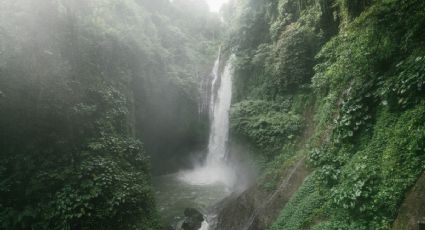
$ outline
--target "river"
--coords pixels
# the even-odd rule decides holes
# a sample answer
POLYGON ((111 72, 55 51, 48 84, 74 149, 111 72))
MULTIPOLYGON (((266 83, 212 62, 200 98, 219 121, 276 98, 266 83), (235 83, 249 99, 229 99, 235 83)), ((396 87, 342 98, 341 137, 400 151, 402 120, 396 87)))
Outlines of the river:
POLYGON ((157 205, 162 222, 165 225, 171 225, 175 229, 184 218, 183 212, 187 208, 194 208, 205 214, 210 214, 208 208, 230 195, 231 191, 223 184, 218 183, 206 185, 199 185, 189 184, 183 181, 179 178, 179 174, 173 174, 155 178, 154 182, 157 205))

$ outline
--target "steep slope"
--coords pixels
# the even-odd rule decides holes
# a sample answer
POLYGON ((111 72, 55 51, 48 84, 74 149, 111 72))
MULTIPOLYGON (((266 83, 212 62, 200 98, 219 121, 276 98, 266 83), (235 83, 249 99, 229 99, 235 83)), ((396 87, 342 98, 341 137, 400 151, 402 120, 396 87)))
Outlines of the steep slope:
MULTIPOLYGON (((424 87, 425 83, 424 42, 422 38, 425 34, 424 2, 415 0, 403 1, 369 1, 279 0, 262 2, 246 0, 231 3, 225 12, 232 12, 232 6, 236 14, 226 16, 231 29, 227 38, 228 50, 236 53, 235 87, 231 123, 234 140, 243 139, 251 143, 256 150, 254 155, 262 172, 254 190, 262 190, 261 196, 246 198, 248 204, 255 204, 257 199, 275 193, 288 175, 284 168, 302 157, 307 157, 312 172, 288 202, 281 201, 282 210, 272 225, 264 226, 271 229, 389 229, 394 222, 404 197, 425 169, 425 114, 424 87)), ((230 227, 231 222, 223 221, 220 226, 230 227)), ((276 215, 265 212, 259 219, 267 219, 266 215, 276 215)), ((245 199, 247 195, 243 194, 235 200, 245 199)), ((254 229, 239 226, 234 229, 254 229)), ((253 205, 253 210, 260 207, 253 205)))
POLYGON ((415 185, 407 195, 401 206, 397 217, 392 227, 393 230, 405 230, 410 229, 415 230, 419 230, 424 227, 425 223, 425 211, 423 207, 425 206, 425 174, 423 174, 418 180, 415 185))

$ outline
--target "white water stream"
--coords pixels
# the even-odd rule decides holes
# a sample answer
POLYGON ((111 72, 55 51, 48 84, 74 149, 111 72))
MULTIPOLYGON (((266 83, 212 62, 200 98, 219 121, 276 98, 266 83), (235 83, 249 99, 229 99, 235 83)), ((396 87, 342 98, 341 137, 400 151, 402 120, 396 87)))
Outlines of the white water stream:
POLYGON ((209 138, 208 151, 206 159, 204 163, 196 166, 193 170, 181 172, 179 178, 186 183, 194 185, 209 185, 217 183, 223 184, 230 189, 234 185, 235 179, 235 170, 226 162, 227 150, 227 145, 229 133, 229 112, 231 104, 232 90, 232 65, 230 59, 227 63, 222 74, 220 75, 218 70, 219 66, 219 59, 217 59, 212 72, 213 77, 210 103, 211 127, 209 138))
MULTIPOLYGON (((191 170, 182 171, 178 173, 157 178, 155 182, 157 190, 156 195, 160 213, 163 219, 167 224, 171 224, 173 228, 178 229, 184 218, 181 214, 184 209, 190 207, 195 208, 205 213, 208 207, 215 204, 226 197, 231 193, 236 180, 235 171, 227 161, 227 145, 229 134, 229 112, 231 104, 232 90, 232 68, 231 57, 225 66, 222 74, 219 74, 219 65, 220 61, 218 57, 215 63, 212 73, 211 90, 206 91, 211 95, 205 95, 209 100, 208 106, 206 101, 202 101, 201 108, 209 107, 210 117, 210 131, 207 156, 203 162, 196 166, 191 170)), ((206 219, 202 224, 200 230, 208 230, 210 227, 206 219)))

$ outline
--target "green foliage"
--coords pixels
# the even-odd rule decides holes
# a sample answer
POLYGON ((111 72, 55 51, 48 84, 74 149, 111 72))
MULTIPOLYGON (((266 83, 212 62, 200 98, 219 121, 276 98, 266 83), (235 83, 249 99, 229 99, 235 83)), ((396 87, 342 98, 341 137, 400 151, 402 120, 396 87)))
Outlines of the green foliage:
MULTIPOLYGON (((237 103, 232 112, 232 127, 235 133, 248 137, 256 146, 276 146, 274 157, 268 158, 261 165, 263 170, 260 185, 273 191, 283 169, 293 160, 291 153, 308 154, 309 161, 316 169, 285 207, 271 229, 389 229, 406 194, 424 170, 424 78, 424 12, 425 2, 417 0, 405 1, 390 0, 386 1, 305 1, 279 0, 262 3, 245 2, 245 8, 240 8, 234 24, 248 31, 234 36, 245 42, 245 36, 261 28, 243 27, 246 19, 256 9, 254 20, 268 20, 268 37, 236 47, 237 62, 235 72, 235 99, 237 103), (275 143, 264 141, 263 136, 275 141, 280 132, 266 132, 258 123, 263 120, 270 121, 268 113, 283 121, 295 113, 300 117, 300 125, 291 142, 280 140, 275 143), (295 106, 294 102, 286 109, 275 110, 261 106, 251 101, 261 100, 261 104, 279 104, 281 98, 300 97, 302 89, 312 87, 315 93, 305 91, 306 97, 316 98, 314 111, 308 111, 312 106, 295 106), (308 127, 308 116, 314 112, 314 127, 308 127), (310 141, 297 141, 311 137, 310 141)), ((274 130, 273 126, 265 126, 268 131, 274 130)), ((276 126, 280 131, 286 128, 276 126)))
MULTIPOLYGON (((358 18, 336 37, 326 44, 317 56, 319 63, 315 68, 316 73, 313 79, 313 86, 322 98, 317 119, 320 123, 316 130, 319 147, 312 149, 309 155, 311 163, 317 167, 315 175, 316 181, 329 189, 329 196, 323 204, 321 212, 309 215, 309 219, 330 219, 311 227, 313 229, 388 229, 397 211, 406 191, 413 185, 423 169, 424 156, 423 151, 423 104, 421 50, 416 50, 411 55, 404 50, 400 51, 403 46, 411 47, 420 43, 420 38, 412 36, 409 42, 404 44, 396 43, 401 35, 398 31, 384 32, 383 22, 378 20, 376 15, 394 13, 400 10, 391 2, 382 5, 376 4, 366 13, 358 18), (400 62, 400 56, 406 59, 400 62)), ((392 22, 386 26, 399 28, 396 24, 401 22, 392 22)), ((282 219, 276 223, 281 224, 288 220, 282 219)), ((418 34, 413 26, 411 34, 418 34)), ((410 18, 418 17, 418 14, 411 14, 410 18)), ((300 225, 297 229, 305 229, 300 225)), ((306 195, 303 200, 309 200, 306 195)), ((303 215, 295 218, 305 218, 303 215)), ((407 14, 401 10, 400 14, 407 14)))
POLYGON ((365 9, 371 5, 373 1, 371 0, 359 0, 355 1, 343 0, 336 0, 336 3, 340 9, 341 19, 343 25, 346 25, 362 13, 365 9))
MULTIPOLYGON (((406 58, 409 54, 399 48, 406 46, 419 45, 420 37, 409 37, 409 43, 398 44, 404 35, 398 31, 388 32, 388 28, 384 27, 380 15, 387 15, 396 12, 402 14, 407 14, 398 8, 392 1, 385 4, 377 4, 347 27, 345 31, 326 44, 317 56, 320 62, 315 68, 316 73, 313 79, 313 85, 318 92, 334 96, 338 94, 339 100, 335 101, 333 107, 337 108, 330 119, 334 120, 336 128, 335 137, 337 141, 352 138, 361 128, 369 128, 374 109, 379 103, 388 104, 387 96, 390 102, 394 101, 393 93, 401 84, 406 85, 405 81, 412 81, 411 85, 406 87, 412 87, 410 98, 416 98, 422 94, 421 82, 418 82, 421 77, 421 67, 411 68, 411 72, 401 70, 403 61, 399 61, 401 56, 406 58), (401 75, 397 78, 393 78, 393 72, 401 75), (388 65, 392 66, 389 72, 388 65), (399 64, 389 64, 395 62, 399 64)), ((408 28, 400 28, 399 21, 388 22, 388 26, 404 30, 408 28)), ((418 34, 415 27, 405 33, 418 34)), ((396 103, 403 104, 404 99, 398 98, 396 103)), ((412 14, 408 18, 416 18, 420 15, 412 14)), ((421 51, 417 51, 414 59, 420 56, 421 51)), ((407 89, 398 89, 399 94, 407 89)), ((408 58, 409 62, 412 63, 412 58, 408 58)), ((415 100, 413 104, 419 102, 415 100)))
MULTIPOLYGON (((422 171, 425 158, 423 147, 424 143, 424 133, 423 118, 424 106, 420 105, 415 109, 407 111, 400 115, 392 113, 384 109, 378 115, 372 138, 369 140, 368 135, 356 144, 363 147, 356 151, 355 149, 334 151, 330 150, 321 154, 316 153, 312 154, 314 158, 322 160, 326 157, 343 158, 343 162, 329 161, 323 164, 316 172, 322 182, 327 178, 331 178, 333 182, 326 185, 331 188, 329 201, 331 204, 329 208, 332 218, 336 218, 349 224, 355 219, 358 225, 365 229, 387 229, 398 210, 400 203, 404 197, 405 192, 413 185, 422 171), (328 171, 329 167, 335 170, 328 171), (347 151, 352 153, 344 155, 347 151), (346 156, 352 155, 352 158, 346 156)), ((320 229, 333 229, 332 227, 326 228, 324 224, 320 229)))
POLYGON ((299 1, 291 0, 289 1, 268 1, 259 3, 250 1, 242 1, 235 9, 236 13, 233 18, 232 27, 228 36, 232 38, 227 42, 227 46, 234 47, 233 52, 237 55, 234 80, 236 85, 234 95, 237 101, 249 98, 273 100, 306 87, 313 75, 314 55, 322 41, 324 32, 319 27, 325 15, 321 10, 321 6, 317 1, 305 0, 299 1))
POLYGON ((296 194, 292 197, 280 214, 276 222, 272 225, 270 229, 274 230, 287 229, 306 229, 306 226, 312 221, 311 217, 316 213, 321 211, 320 209, 324 202, 327 198, 326 193, 320 190, 319 183, 318 185, 314 173, 306 178, 303 184, 299 189, 296 194))
POLYGON ((277 94, 281 95, 295 90, 304 84, 308 83, 312 75, 313 57, 311 44, 314 44, 310 34, 302 29, 295 22, 294 24, 288 25, 286 30, 280 35, 280 38, 273 47, 271 51, 270 56, 265 65, 265 69, 266 73, 270 78, 267 83, 267 92, 273 96, 277 94))
POLYGON ((347 223, 340 221, 336 220, 334 221, 328 221, 322 222, 316 225, 312 228, 310 229, 315 230, 338 230, 342 229, 347 230, 366 230, 369 228, 364 227, 364 225, 357 223, 347 223))
MULTIPOLYGON (((2 181, 2 206, 7 208, 3 209, 0 215, 1 223, 3 228, 24 229, 32 228, 43 229, 90 229, 94 228, 111 229, 155 229, 159 226, 155 221, 156 216, 153 201, 153 193, 151 188, 147 163, 141 144, 134 140, 117 137, 106 136, 88 145, 86 150, 79 154, 79 162, 70 167, 56 168, 60 161, 52 161, 52 157, 38 166, 36 171, 29 175, 25 171, 15 172, 10 179, 2 181), (18 213, 13 208, 18 209, 23 200, 19 196, 20 190, 25 188, 25 196, 30 198, 31 203, 24 203, 23 211, 18 213), (22 187, 23 183, 27 184, 26 188, 22 187), (28 179, 20 178, 21 175, 28 179)), ((9 168, 1 174, 3 179, 6 172, 12 170, 9 168)))
POLYGON ((390 107, 395 109, 398 108, 408 108, 414 106, 419 103, 424 95, 425 89, 425 58, 423 55, 425 52, 421 51, 416 51, 415 53, 403 61, 397 64, 395 70, 395 76, 386 81, 380 92, 385 100, 383 102, 386 106, 388 103, 390 107))
POLYGON ((217 40, 220 36, 221 23, 217 15, 209 13, 204 2, 183 0, 171 2, 166 0, 151 1, 73 0, 46 1, 19 0, 0 2, 0 109, 0 157, 0 229, 159 229, 150 177, 150 160, 146 155, 173 161, 168 154, 179 154, 183 145, 186 150, 202 143, 206 129, 198 117, 197 99, 198 93, 198 80, 209 72, 217 51, 217 40), (143 140, 144 146, 137 140, 143 140))
POLYGON ((424 169, 425 155, 424 143, 425 139, 424 112, 425 108, 423 104, 400 115, 392 113, 384 108, 379 113, 371 139, 365 132, 366 137, 354 145, 362 146, 358 150, 348 147, 340 149, 328 149, 314 150, 311 154, 312 162, 319 167, 311 178, 305 180, 303 185, 283 210, 272 229, 304 229, 316 219, 330 219, 312 227, 312 229, 388 229, 406 192, 414 183, 424 169), (321 191, 328 195, 311 200, 311 194, 321 191), (313 186, 310 192, 303 192, 307 185, 313 186))
POLYGON ((246 137, 262 150, 264 155, 271 155, 277 151, 286 143, 291 142, 301 127, 301 120, 299 116, 288 111, 288 104, 273 103, 264 101, 244 101, 234 105, 231 111, 231 129, 233 133, 246 137))
POLYGON ((45 211, 46 219, 51 221, 54 226, 65 229, 69 228, 90 229, 94 228, 111 229, 156 229, 158 226, 155 220, 154 200, 146 160, 140 142, 113 137, 106 137, 89 144, 88 151, 82 153, 83 158, 80 165, 67 180, 67 184, 59 191, 54 194, 45 211))

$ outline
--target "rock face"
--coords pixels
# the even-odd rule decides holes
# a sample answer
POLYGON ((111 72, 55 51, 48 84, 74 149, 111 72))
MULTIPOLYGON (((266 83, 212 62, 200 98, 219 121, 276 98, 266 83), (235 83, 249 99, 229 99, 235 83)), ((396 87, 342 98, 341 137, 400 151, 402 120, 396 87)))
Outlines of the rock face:
POLYGON ((394 223, 392 229, 395 230, 425 230, 425 172, 418 180, 416 184, 412 189, 407 195, 399 211, 397 218, 394 223))
POLYGON ((270 192, 264 191, 257 186, 251 188, 239 195, 234 195, 227 198, 219 204, 217 209, 221 209, 217 217, 215 229, 218 230, 266 230, 275 221, 281 210, 302 184, 309 172, 305 164, 305 160, 301 159, 293 165, 285 170, 280 184, 275 191, 270 192))
POLYGON ((202 213, 195 209, 191 208, 186 208, 184 212, 185 218, 181 228, 184 230, 198 230, 202 225, 203 220, 204 222, 204 217, 202 213))

